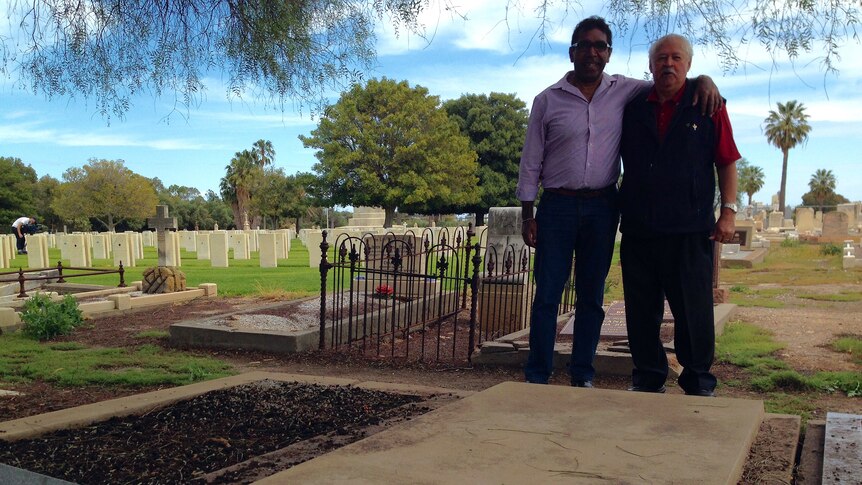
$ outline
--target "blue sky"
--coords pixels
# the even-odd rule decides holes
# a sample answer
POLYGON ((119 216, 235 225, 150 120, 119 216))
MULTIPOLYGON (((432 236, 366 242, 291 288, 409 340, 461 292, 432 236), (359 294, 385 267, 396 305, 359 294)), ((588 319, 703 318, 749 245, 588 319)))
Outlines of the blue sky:
MULTIPOLYGON (((281 111, 253 101, 230 99, 219 79, 210 80, 200 105, 187 112, 172 113, 172 99, 138 98, 124 120, 112 120, 108 126, 93 104, 81 99, 56 98, 51 100, 17 89, 13 80, 0 78, 0 156, 18 157, 41 174, 60 178, 67 168, 85 164, 89 158, 124 159, 129 168, 147 177, 158 177, 167 185, 176 184, 217 191, 220 178, 234 153, 250 147, 258 138, 272 141, 276 151, 275 165, 289 174, 310 170, 315 161, 313 150, 305 149, 297 137, 313 130, 317 122, 305 112, 281 111)), ((696 45, 691 74, 710 74, 728 101, 728 109, 739 150, 751 163, 764 169, 767 183, 754 199, 765 203, 780 189, 781 151, 769 146, 762 132, 762 122, 777 103, 794 99, 806 105, 812 130, 807 145, 790 151, 787 204, 798 205, 812 174, 819 168, 831 169, 838 179, 837 191, 853 201, 862 200, 862 179, 855 168, 862 140, 862 49, 855 41, 842 46, 837 75, 824 75, 817 54, 804 55, 791 64, 784 59, 773 59, 757 46, 748 46, 742 55, 747 61, 732 73, 722 72, 717 55, 696 45)), ((420 38, 394 35, 391 28, 378 30, 378 65, 367 77, 386 77, 424 86, 443 100, 456 98, 465 93, 513 92, 529 106, 534 96, 571 69, 566 52, 575 23, 586 15, 605 14, 597 2, 582 2, 588 7, 553 16, 559 22, 551 27, 549 40, 543 45, 531 39, 537 25, 529 8, 511 14, 508 25, 500 21, 506 17, 501 2, 494 0, 459 1, 466 21, 436 8, 434 2, 422 20, 436 32, 430 45, 420 38)), ((631 35, 615 38, 613 56, 605 71, 641 78, 648 72, 645 43, 631 35)), ((10 25, 1 23, 4 32, 10 25)))

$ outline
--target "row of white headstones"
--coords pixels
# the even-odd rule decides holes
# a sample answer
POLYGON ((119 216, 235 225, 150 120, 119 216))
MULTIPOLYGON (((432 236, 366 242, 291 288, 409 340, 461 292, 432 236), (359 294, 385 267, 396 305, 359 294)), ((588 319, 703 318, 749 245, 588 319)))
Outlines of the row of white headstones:
MULTIPOLYGON (((210 260, 212 267, 229 267, 229 259, 250 260, 253 252, 258 252, 260 267, 276 267, 279 259, 286 259, 290 251, 291 238, 295 237, 291 229, 269 231, 259 230, 235 231, 165 231, 165 258, 163 266, 182 267, 181 249, 195 254, 197 260, 210 260)), ((48 248, 60 248, 61 259, 69 261, 71 267, 92 267, 93 259, 113 259, 114 266, 135 267, 139 260, 144 258, 144 247, 158 247, 156 232, 144 232, 47 234, 27 235, 27 268, 45 268, 55 266, 56 262, 49 261, 48 248)), ((15 236, 3 234, 0 238, 0 267, 8 269, 10 260, 16 255, 15 236)))

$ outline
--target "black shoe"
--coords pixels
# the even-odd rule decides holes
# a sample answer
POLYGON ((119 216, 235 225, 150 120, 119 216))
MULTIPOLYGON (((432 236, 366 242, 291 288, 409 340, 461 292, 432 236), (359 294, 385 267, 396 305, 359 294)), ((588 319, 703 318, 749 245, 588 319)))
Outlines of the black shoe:
POLYGON ((589 388, 593 388, 593 386, 592 381, 586 380, 575 380, 571 382, 572 387, 589 388))
POLYGON ((657 388, 653 387, 641 386, 635 385, 628 388, 628 391, 638 392, 657 393, 666 393, 666 386, 663 385, 657 388))
POLYGON ((686 395, 698 396, 703 397, 715 397, 715 395, 714 391, 703 389, 693 392, 685 392, 686 395))

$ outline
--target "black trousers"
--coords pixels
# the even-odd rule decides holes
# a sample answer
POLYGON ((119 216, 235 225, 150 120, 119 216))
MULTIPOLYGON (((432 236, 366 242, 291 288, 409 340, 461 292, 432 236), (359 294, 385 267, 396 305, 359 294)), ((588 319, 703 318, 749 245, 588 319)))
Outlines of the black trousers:
POLYGON ((677 382, 687 394, 715 390, 716 378, 709 372, 714 359, 715 339, 712 285, 714 246, 707 233, 665 234, 654 237, 641 237, 624 233, 620 249, 624 288, 627 329, 634 368, 632 377, 633 385, 654 388, 664 385, 668 375, 667 357, 660 338, 660 327, 666 298, 674 317, 674 342, 677 358, 684 369, 677 382))
POLYGON ((13 229, 13 232, 16 238, 16 243, 17 249, 19 252, 25 250, 26 246, 25 235, 23 234, 19 236, 18 233, 17 229, 13 229))

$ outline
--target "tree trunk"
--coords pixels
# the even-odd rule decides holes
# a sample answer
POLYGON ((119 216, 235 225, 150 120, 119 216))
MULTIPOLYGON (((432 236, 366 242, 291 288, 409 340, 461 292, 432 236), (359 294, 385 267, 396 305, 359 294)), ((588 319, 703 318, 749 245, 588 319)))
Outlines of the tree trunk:
POLYGON ((786 185, 787 173, 787 169, 789 150, 785 149, 781 151, 783 151, 783 161, 781 183, 779 197, 779 211, 784 215, 785 207, 786 185))
POLYGON ((385 217, 383 227, 386 228, 391 228, 393 223, 395 207, 384 207, 385 213, 385 217))
POLYGON ((476 211, 474 215, 475 217, 474 227, 477 227, 484 226, 484 220, 485 214, 488 212, 484 211, 476 211))

